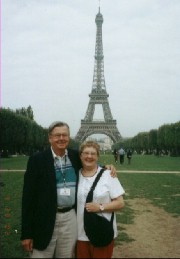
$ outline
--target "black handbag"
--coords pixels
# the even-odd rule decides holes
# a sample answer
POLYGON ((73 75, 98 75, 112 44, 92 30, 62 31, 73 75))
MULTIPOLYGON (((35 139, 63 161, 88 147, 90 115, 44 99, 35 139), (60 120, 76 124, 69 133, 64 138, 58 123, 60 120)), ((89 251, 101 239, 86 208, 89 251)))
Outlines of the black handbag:
MULTIPOLYGON (((113 227, 114 211, 112 214, 111 219, 110 221, 105 218, 105 217, 97 215, 97 214, 93 212, 88 212, 85 207, 84 210, 84 229, 87 236, 88 237, 91 244, 96 247, 102 247, 106 246, 111 243, 111 242, 114 238, 114 231, 113 227)), ((105 169, 101 169, 101 170, 95 179, 88 194, 86 199, 86 203, 88 202, 92 202, 93 198, 93 192, 97 183, 102 175, 102 174, 105 169)))

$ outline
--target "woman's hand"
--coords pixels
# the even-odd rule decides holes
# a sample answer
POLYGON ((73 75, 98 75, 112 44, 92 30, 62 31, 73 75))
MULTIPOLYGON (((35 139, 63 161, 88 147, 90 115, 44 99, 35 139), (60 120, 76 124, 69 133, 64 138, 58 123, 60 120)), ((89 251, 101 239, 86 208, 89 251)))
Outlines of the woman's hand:
POLYGON ((85 207, 88 212, 97 212, 95 213, 100 212, 100 204, 98 203, 92 202, 90 203, 86 203, 85 207))

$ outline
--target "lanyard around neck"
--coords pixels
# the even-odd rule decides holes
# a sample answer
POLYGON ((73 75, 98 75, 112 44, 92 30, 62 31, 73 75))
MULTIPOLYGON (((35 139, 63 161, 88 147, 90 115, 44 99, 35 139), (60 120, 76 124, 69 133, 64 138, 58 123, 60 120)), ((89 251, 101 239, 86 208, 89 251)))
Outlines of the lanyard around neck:
POLYGON ((56 157, 55 162, 57 168, 59 168, 59 167, 56 160, 57 159, 60 164, 60 170, 59 171, 61 172, 63 179, 64 184, 64 188, 66 188, 66 162, 67 158, 66 157, 66 153, 65 155, 65 159, 64 157, 65 163, 65 170, 63 170, 62 158, 60 157, 61 158, 56 157))

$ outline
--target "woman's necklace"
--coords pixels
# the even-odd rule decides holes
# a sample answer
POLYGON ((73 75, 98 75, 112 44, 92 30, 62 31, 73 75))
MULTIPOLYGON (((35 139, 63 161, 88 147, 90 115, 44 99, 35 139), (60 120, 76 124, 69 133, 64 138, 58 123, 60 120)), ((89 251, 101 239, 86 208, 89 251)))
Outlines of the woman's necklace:
POLYGON ((82 175, 85 177, 93 177, 97 172, 97 168, 95 168, 95 169, 87 171, 84 169, 82 171, 82 175))

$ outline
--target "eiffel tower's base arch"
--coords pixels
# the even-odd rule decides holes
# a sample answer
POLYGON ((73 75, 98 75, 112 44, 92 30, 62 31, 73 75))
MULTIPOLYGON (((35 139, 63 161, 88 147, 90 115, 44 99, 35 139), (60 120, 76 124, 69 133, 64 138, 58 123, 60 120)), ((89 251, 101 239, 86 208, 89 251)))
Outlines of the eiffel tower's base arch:
POLYGON ((81 126, 75 138, 75 140, 82 142, 86 140, 85 139, 91 135, 96 134, 104 134, 106 135, 115 143, 121 140, 122 138, 117 128, 116 124, 116 120, 111 120, 107 122, 90 122, 83 120, 81 120, 81 126))

